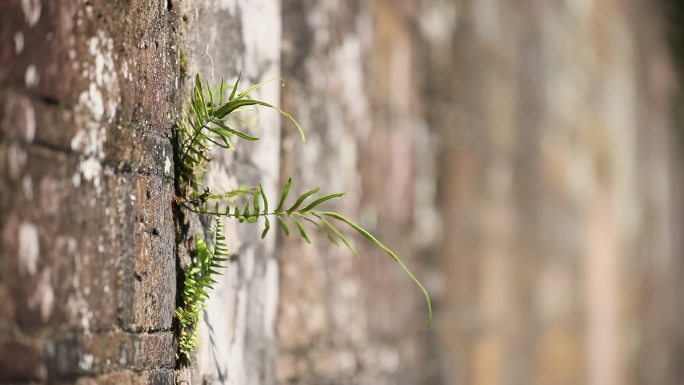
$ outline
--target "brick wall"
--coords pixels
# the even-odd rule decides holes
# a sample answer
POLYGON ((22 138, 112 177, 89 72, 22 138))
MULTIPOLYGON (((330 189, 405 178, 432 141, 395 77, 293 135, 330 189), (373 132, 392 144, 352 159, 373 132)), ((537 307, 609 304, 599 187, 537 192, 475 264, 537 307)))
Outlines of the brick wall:
POLYGON ((169 138, 176 97, 177 73, 177 40, 174 13, 160 2, 133 1, 126 4, 106 1, 4 1, 0 6, 0 122, 2 248, 0 254, 0 383, 40 382, 71 383, 77 378, 91 378, 102 383, 173 383, 174 353, 171 326, 175 303, 176 271, 172 200, 173 186, 172 149, 169 138))

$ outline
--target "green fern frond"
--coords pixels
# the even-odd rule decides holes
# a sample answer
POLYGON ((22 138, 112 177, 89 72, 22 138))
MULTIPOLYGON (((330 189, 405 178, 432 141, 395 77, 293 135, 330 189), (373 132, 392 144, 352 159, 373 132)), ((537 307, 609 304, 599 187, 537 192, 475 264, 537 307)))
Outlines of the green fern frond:
POLYGON ((432 320, 432 307, 428 292, 422 284, 394 251, 381 242, 367 230, 339 213, 328 211, 320 211, 314 210, 327 201, 345 196, 347 193, 336 193, 315 197, 320 188, 310 189, 298 196, 289 208, 285 209, 287 200, 292 184, 291 177, 284 185, 277 208, 273 211, 269 211, 268 201, 262 186, 242 191, 250 191, 239 195, 232 192, 225 193, 226 196, 237 197, 236 201, 230 201, 226 199, 212 199, 199 206, 185 206, 191 211, 201 214, 237 219, 240 223, 244 222, 253 223, 257 222, 259 218, 264 218, 264 227, 262 231, 262 238, 270 231, 270 222, 269 217, 275 217, 285 235, 289 237, 290 229, 288 223, 293 224, 300 235, 309 244, 311 240, 304 224, 308 223, 327 237, 333 244, 338 245, 340 241, 353 255, 359 256, 349 239, 330 221, 333 220, 343 224, 366 239, 386 253, 389 257, 397 263, 422 292, 426 302, 429 326, 432 320), (310 203, 305 204, 309 199, 310 203))
POLYGON ((204 165, 209 162, 212 145, 228 149, 235 149, 233 138, 238 138, 253 141, 259 138, 233 127, 229 116, 240 109, 249 106, 261 106, 273 109, 292 122, 299 130, 302 140, 306 140, 305 134, 298 122, 289 114, 277 107, 269 103, 251 98, 250 94, 267 83, 259 83, 242 92, 237 93, 240 80, 240 75, 232 87, 226 85, 223 81, 213 89, 202 85, 199 74, 196 74, 192 95, 188 100, 188 106, 175 126, 176 140, 178 145, 176 162, 178 166, 177 187, 178 193, 181 197, 185 197, 193 190, 197 190, 205 169, 204 165), (225 92, 230 92, 229 97, 225 96, 225 92))
POLYGON ((199 325, 201 313, 206 307, 206 302, 209 297, 209 293, 217 282, 217 277, 222 274, 220 270, 226 267, 224 263, 228 260, 228 248, 223 231, 223 223, 216 217, 213 227, 209 230, 214 245, 210 248, 201 235, 196 233, 196 253, 193 263, 184 270, 184 281, 182 305, 177 308, 175 313, 179 326, 179 352, 177 356, 187 358, 197 345, 199 336, 199 325))

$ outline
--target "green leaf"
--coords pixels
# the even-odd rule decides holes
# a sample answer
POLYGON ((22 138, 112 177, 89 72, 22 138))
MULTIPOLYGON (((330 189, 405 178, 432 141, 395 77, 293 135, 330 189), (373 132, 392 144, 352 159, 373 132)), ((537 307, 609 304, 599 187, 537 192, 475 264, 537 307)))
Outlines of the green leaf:
POLYGON ((243 217, 246 218, 250 216, 249 204, 250 203, 246 202, 245 203, 242 214, 243 217))
POLYGON ((294 124, 298 130, 301 138, 302 142, 306 142, 306 137, 305 133, 303 129, 295 119, 289 114, 282 110, 278 108, 273 106, 273 108, 277 110, 280 114, 284 116, 294 124))
POLYGON ((343 243, 350 252, 356 257, 358 257, 358 253, 357 252, 352 246, 345 236, 334 226, 325 218, 321 216, 317 216, 323 223, 325 226, 338 236, 338 237, 343 243))
POLYGON ((237 109, 242 107, 254 105, 260 105, 272 108, 276 108, 271 105, 267 103, 261 101, 250 99, 234 99, 225 104, 218 109, 213 113, 213 117, 220 120, 237 109))
POLYGON ((267 216, 264 217, 265 221, 265 225, 264 229, 261 234, 261 238, 264 239, 270 229, 270 222, 267 216))
POLYGON ((260 201, 259 196, 261 193, 260 191, 256 191, 253 195, 253 212, 254 216, 257 216, 259 214, 260 210, 260 201))
POLYGON ((304 212, 306 212, 311 210, 319 205, 324 202, 328 200, 336 198, 341 197, 347 194, 346 192, 344 193, 339 193, 327 195, 316 200, 301 210, 299 211, 304 212))
POLYGON ((277 77, 270 79, 260 83, 258 83, 250 87, 246 90, 239 94, 237 98, 241 99, 247 96, 259 88, 260 88, 269 83, 276 80, 280 80, 284 83, 284 79, 280 77, 277 77))
POLYGON ((232 91, 229 97, 229 101, 232 101, 234 98, 238 88, 240 80, 241 80, 241 71, 240 71, 237 78, 232 90, 232 91))
MULTIPOLYGON (((225 83, 223 77, 219 85, 219 100, 218 104, 220 105, 223 104, 224 90, 223 90, 225 83)), ((238 77, 239 79, 239 76, 238 77)))
POLYGON ((284 186, 279 202, 279 203, 275 211, 277 213, 281 212, 282 208, 287 197, 289 193, 292 182, 292 178, 288 178, 288 180, 284 186))
POLYGON ((215 106, 213 97, 213 93, 209 85, 208 81, 206 81, 205 84, 208 91, 209 97, 209 102, 208 106, 209 110, 213 112, 214 106, 215 106))
POLYGON ((206 104, 206 102, 204 98, 204 94, 199 74, 197 73, 195 77, 195 91, 197 102, 201 108, 200 112, 204 115, 201 116, 208 116, 206 104))
POLYGON ((263 200, 264 206, 263 214, 266 215, 268 214, 268 206, 269 206, 267 198, 262 185, 261 186, 261 182, 259 185, 259 189, 261 196, 263 200))
POLYGON ((219 131, 223 136, 227 132, 234 135, 246 140, 255 141, 260 138, 252 136, 240 131, 233 129, 226 125, 222 122, 219 121, 214 123, 219 127, 214 127, 208 128, 213 132, 219 134, 219 131))
POLYGON ((299 197, 295 203, 287 210, 287 213, 290 214, 294 211, 303 203, 305 199, 314 194, 318 192, 320 188, 317 188, 310 190, 299 196, 299 197))
POLYGON ((333 236, 335 235, 331 233, 330 230, 320 223, 316 222, 316 221, 304 216, 300 217, 310 223, 311 223, 315 226, 322 232, 324 233, 330 242, 337 246, 339 246, 338 240, 333 236))
POLYGON ((317 212, 318 214, 330 217, 342 222, 351 227, 381 249, 395 261, 421 290, 425 298, 428 309, 428 328, 431 324, 432 318, 432 308, 430 298, 426 289, 396 254, 366 230, 347 218, 335 212, 317 212))
POLYGON ((298 229, 300 234, 304 239, 307 243, 311 243, 311 242, 301 222, 295 217, 290 217, 291 219, 296 225, 298 229))
POLYGON ((282 229, 286 236, 289 236, 290 234, 289 226, 287 224, 281 216, 276 216, 277 219, 282 229))
POLYGON ((232 100, 222 106, 213 113, 212 116, 217 119, 221 119, 239 108, 252 105, 258 105, 267 107, 275 110, 294 124, 299 131, 302 141, 306 142, 306 136, 303 129, 299 124, 292 116, 281 109, 269 103, 252 99, 238 99, 232 100))

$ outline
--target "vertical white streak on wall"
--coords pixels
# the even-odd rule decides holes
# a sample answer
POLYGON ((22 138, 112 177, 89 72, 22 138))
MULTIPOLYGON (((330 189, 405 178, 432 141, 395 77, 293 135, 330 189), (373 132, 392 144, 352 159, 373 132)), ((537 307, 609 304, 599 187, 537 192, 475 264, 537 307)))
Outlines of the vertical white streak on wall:
MULTIPOLYGON (((274 326, 278 295, 278 265, 273 255, 275 230, 264 240, 260 240, 260 230, 264 227, 251 224, 237 225, 230 220, 225 220, 229 252, 237 254, 237 262, 230 263, 210 299, 202 331, 199 368, 202 381, 211 384, 229 384, 233 385, 270 384, 274 383, 275 337, 274 326)), ((206 81, 214 82, 224 78, 229 83, 242 71, 241 89, 280 76, 281 2, 272 0, 214 0, 187 6, 185 12, 189 19, 186 46, 190 75, 199 72, 206 81)), ((269 202, 276 202, 279 176, 280 115, 276 112, 265 108, 258 108, 255 113, 243 115, 247 122, 243 129, 261 138, 257 143, 235 139, 237 152, 215 151, 206 180, 212 190, 218 192, 235 188, 242 184, 257 186, 261 182, 269 197, 269 202)), ((254 93, 253 97, 276 105, 280 104, 280 81, 274 81, 254 93)))

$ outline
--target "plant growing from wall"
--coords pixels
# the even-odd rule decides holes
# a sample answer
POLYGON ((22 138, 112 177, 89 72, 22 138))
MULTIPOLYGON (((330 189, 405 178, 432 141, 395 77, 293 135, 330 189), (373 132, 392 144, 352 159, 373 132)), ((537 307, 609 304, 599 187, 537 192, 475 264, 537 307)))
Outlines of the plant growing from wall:
POLYGON ((395 261, 421 290, 427 303, 429 326, 432 314, 430 298, 425 288, 395 253, 362 227, 339 213, 325 210, 319 210, 319 206, 330 200, 344 196, 345 192, 318 196, 319 188, 312 189, 292 199, 288 199, 292 184, 291 178, 285 183, 276 206, 270 206, 262 186, 215 193, 202 184, 214 146, 233 150, 235 138, 253 141, 259 139, 240 130, 230 115, 249 106, 262 106, 274 109, 293 123, 299 130, 303 142, 306 135, 294 118, 272 104, 251 98, 250 94, 266 83, 259 83, 239 93, 240 75, 232 87, 221 81, 216 88, 204 87, 198 74, 196 75, 193 91, 182 117, 175 125, 176 154, 176 201, 179 206, 190 212, 213 217, 214 223, 210 230, 210 246, 199 233, 195 236, 196 250, 191 266, 184 268, 182 298, 176 312, 178 324, 179 358, 187 358, 197 345, 200 316, 218 275, 228 257, 228 250, 222 230, 222 219, 230 219, 248 223, 255 223, 263 217, 262 239, 268 234, 271 228, 271 220, 275 220, 286 236, 291 234, 291 226, 307 242, 311 242, 305 225, 320 231, 335 245, 343 244, 352 254, 358 255, 349 240, 337 226, 342 225, 357 232, 382 250, 395 261))

